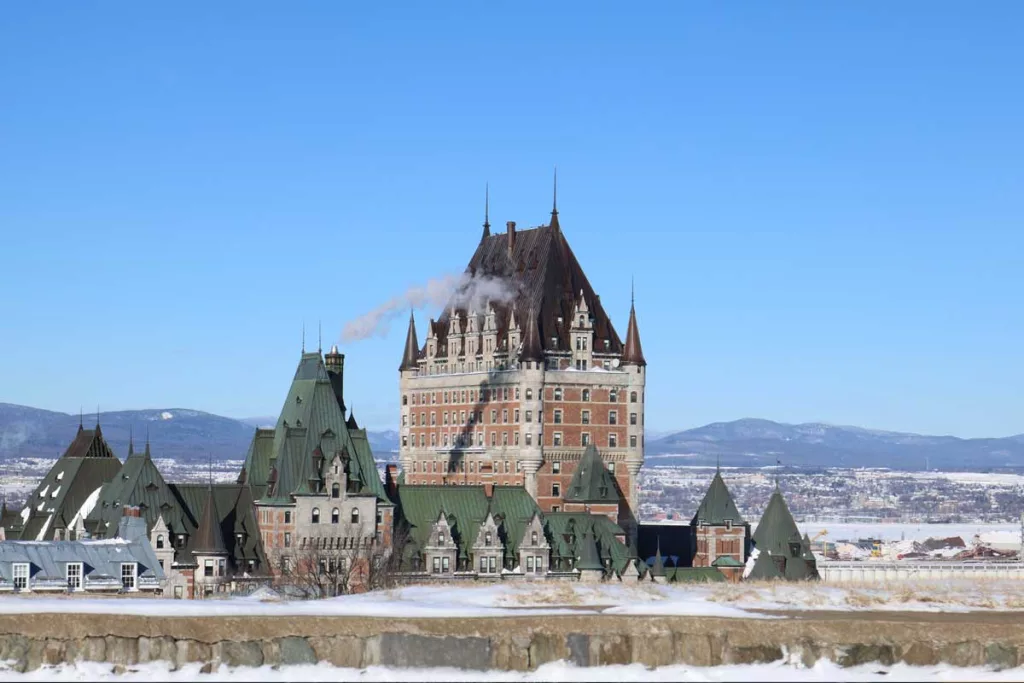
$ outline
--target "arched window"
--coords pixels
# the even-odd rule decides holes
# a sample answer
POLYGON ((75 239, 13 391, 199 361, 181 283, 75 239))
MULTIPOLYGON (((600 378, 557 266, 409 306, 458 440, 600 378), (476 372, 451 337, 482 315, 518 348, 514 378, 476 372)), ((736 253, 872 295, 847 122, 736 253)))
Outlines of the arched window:
POLYGON ((358 508, 353 507, 351 511, 351 523, 355 524, 359 522, 359 512, 358 508))
POLYGON ((164 547, 164 536, 162 535, 158 535, 156 539, 156 549, 163 549, 164 547))
POLYGON ((340 519, 340 512, 338 508, 333 508, 331 515, 331 524, 338 524, 340 519))
POLYGON ((313 507, 311 515, 311 524, 318 524, 320 521, 320 511, 318 507, 313 507))
POLYGON ((340 484, 334 482, 331 489, 331 498, 340 498, 340 484))
POLYGON ((617 390, 615 389, 611 389, 609 395, 609 401, 612 402, 616 402, 617 400, 617 390))
POLYGON ((632 403, 636 403, 637 401, 637 392, 633 390, 630 394, 630 402, 632 403))

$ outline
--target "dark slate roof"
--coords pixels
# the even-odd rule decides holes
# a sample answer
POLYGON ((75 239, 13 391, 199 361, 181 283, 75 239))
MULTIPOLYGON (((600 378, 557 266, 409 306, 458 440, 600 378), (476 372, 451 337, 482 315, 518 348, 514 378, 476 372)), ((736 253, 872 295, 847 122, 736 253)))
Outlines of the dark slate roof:
POLYGON ((753 542, 758 554, 749 577, 753 579, 762 579, 783 577, 787 580, 798 580, 817 579, 818 575, 812 553, 800 533, 780 491, 777 487, 771 497, 767 507, 753 535, 753 542))
POLYGON ((745 523, 720 473, 716 471, 708 490, 698 508, 690 526, 695 526, 701 522, 705 522, 711 525, 724 525, 727 520, 731 520, 734 525, 741 525, 745 523))
POLYGON ((9 537, 25 540, 52 540, 56 529, 66 530, 71 527, 74 517, 88 499, 106 483, 114 479, 123 465, 105 441, 99 428, 87 430, 80 426, 75 438, 62 456, 55 463, 26 501, 25 508, 29 510, 29 515, 23 526, 10 529, 9 537))
MULTIPOLYGON (((221 537, 226 547, 233 570, 241 572, 247 570, 249 560, 255 560, 257 572, 269 569, 258 526, 251 488, 247 484, 227 483, 218 483, 212 485, 221 537)), ((210 488, 208 484, 171 484, 173 488, 196 519, 202 519, 206 506, 210 488)), ((182 564, 195 562, 192 553, 200 544, 198 534, 190 536, 185 547, 176 560, 182 564)))
POLYGON ((195 536, 192 542, 192 551, 193 555, 208 554, 229 554, 226 545, 220 523, 220 517, 218 513, 212 485, 208 487, 206 499, 195 536))
POLYGON ((540 337, 537 315, 535 310, 531 307, 526 317, 526 327, 521 347, 519 359, 524 362, 529 361, 539 362, 544 360, 543 346, 540 337))
MULTIPOLYGON (((600 301, 570 247, 557 221, 557 214, 553 214, 551 225, 515 231, 511 256, 509 252, 509 233, 484 234, 466 269, 469 274, 499 278, 514 285, 516 296, 508 303, 492 302, 496 315, 499 341, 506 339, 510 314, 513 309, 522 315, 531 310, 535 310, 541 341, 545 351, 570 349, 570 326, 574 309, 582 290, 593 319, 595 351, 621 354, 623 349, 622 343, 600 301), (552 346, 552 337, 557 338, 557 349, 552 346), (607 339, 609 343, 607 350, 603 343, 607 339)), ((461 301, 458 292, 448 302, 437 321, 432 321, 431 329, 438 339, 438 355, 444 356, 451 312, 454 308, 464 327, 469 310, 455 305, 461 301)), ((425 357, 425 344, 419 351, 418 357, 425 357)))
POLYGON ((631 363, 641 366, 646 366, 646 362, 643 354, 635 311, 635 306, 631 303, 630 315, 628 324, 626 340, 622 356, 622 363, 631 363))
POLYGON ((86 527, 94 536, 111 537, 116 531, 125 506, 138 506, 148 529, 152 529, 158 518, 162 517, 172 535, 183 533, 191 536, 194 531, 198 520, 192 518, 183 502, 166 482, 152 460, 148 447, 143 453, 134 453, 128 457, 118 474, 102 488, 99 498, 86 520, 86 527))
POLYGON ((273 434, 272 444, 262 443, 270 437, 265 430, 258 429, 246 460, 246 479, 264 502, 292 503, 292 495, 314 494, 322 483, 322 474, 315 465, 314 459, 330 459, 339 454, 348 461, 349 479, 358 483, 358 493, 371 494, 386 502, 387 498, 364 431, 352 428, 346 422, 341 404, 319 352, 303 353, 273 434), (276 481, 271 482, 271 470, 276 471, 276 481))
POLYGON ((595 445, 591 443, 586 449, 574 473, 565 498, 566 502, 599 503, 618 503, 620 499, 618 490, 613 477, 604 464, 595 445))
POLYGON ((661 577, 666 575, 666 570, 659 546, 656 551, 650 571, 651 575, 655 577, 661 577))

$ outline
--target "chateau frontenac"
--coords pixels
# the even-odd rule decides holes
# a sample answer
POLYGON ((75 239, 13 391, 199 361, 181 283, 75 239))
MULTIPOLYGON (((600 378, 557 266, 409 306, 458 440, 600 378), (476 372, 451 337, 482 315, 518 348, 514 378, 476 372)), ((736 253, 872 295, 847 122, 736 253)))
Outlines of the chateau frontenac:
POLYGON ((406 483, 421 485, 523 486, 544 513, 581 510, 585 507, 615 506, 614 520, 633 536, 637 506, 637 478, 644 461, 644 417, 646 369, 635 308, 630 308, 624 343, 574 254, 560 225, 556 204, 548 224, 520 231, 509 221, 505 233, 492 234, 485 214, 483 233, 466 270, 468 281, 481 277, 501 282, 513 292, 504 301, 484 301, 477 311, 456 292, 438 318, 428 321, 421 346, 414 318, 410 318, 400 369, 401 431, 400 460, 406 483), (611 477, 609 486, 592 492, 593 498, 583 501, 570 485, 588 446, 596 446, 611 477))
POLYGON ((301 353, 275 427, 256 429, 236 480, 230 483, 173 483, 162 478, 149 440, 141 451, 131 443, 124 463, 111 450, 99 426, 79 431, 20 511, 0 509, 0 593, 155 593, 169 598, 198 599, 249 592, 267 584, 311 598, 414 582, 526 580, 696 582, 760 579, 803 580, 819 578, 809 539, 800 534, 778 486, 753 534, 718 471, 688 527, 640 523, 637 476, 644 462, 644 416, 647 365, 632 301, 623 342, 562 232, 556 203, 548 224, 518 231, 513 221, 502 234, 492 234, 486 210, 483 231, 461 284, 437 319, 426 322, 422 344, 411 316, 399 368, 400 460, 379 470, 366 433, 347 406, 344 389, 345 356, 336 349, 301 353), (489 299, 472 292, 474 282, 501 283, 489 299))

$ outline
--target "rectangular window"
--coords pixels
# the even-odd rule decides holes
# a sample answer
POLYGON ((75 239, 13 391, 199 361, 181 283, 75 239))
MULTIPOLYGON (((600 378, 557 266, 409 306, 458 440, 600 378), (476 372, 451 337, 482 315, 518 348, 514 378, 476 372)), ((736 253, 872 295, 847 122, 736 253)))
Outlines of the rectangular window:
POLYGON ((506 474, 510 473, 510 461, 506 460, 504 462, 504 471, 506 474))
POLYGON ((450 568, 449 563, 449 557, 446 556, 442 558, 442 573, 448 573, 450 568))
POLYGON ((183 589, 184 587, 180 585, 176 585, 174 588, 174 599, 183 599, 183 589))
POLYGON ((289 532, 285 532, 284 537, 284 547, 287 548, 291 547, 292 538, 291 537, 291 533, 289 532))
POLYGON ((630 416, 630 425, 636 425, 637 423, 637 413, 631 411, 630 416))
POLYGON ((489 573, 497 573, 497 558, 493 556, 488 558, 488 565, 489 573))
POLYGON ((553 483, 552 486, 552 496, 555 497, 560 497, 560 484, 558 483, 553 483))
POLYGON ((553 432, 553 446, 562 446, 562 432, 553 432))
POLYGON ((543 561, 542 556, 536 556, 535 567, 535 572, 539 573, 543 572, 543 561))
POLYGON ((210 559, 205 560, 204 573, 204 577, 214 577, 214 560, 210 559))
POLYGON ((66 574, 67 586, 69 590, 80 590, 82 587, 82 580, 83 564, 80 562, 69 562, 66 567, 66 574))
POLYGON ((532 411, 528 410, 526 411, 525 412, 525 422, 530 423, 532 422, 532 411))
POLYGON ((132 591, 136 589, 137 569, 137 563, 132 562, 128 563, 122 563, 121 568, 121 576, 122 588, 123 590, 132 591))
POLYGON ((502 421, 503 425, 508 423, 508 410, 503 410, 502 413, 502 421))
POLYGON ((590 410, 583 410, 581 420, 584 425, 590 424, 590 410))
POLYGON ((532 444, 532 433, 527 433, 525 436, 525 442, 526 446, 531 446, 532 444))
POLYGON ((637 439, 636 435, 630 435, 630 447, 635 448, 637 445, 637 439))
POLYGON ((560 461, 553 461, 552 464, 552 472, 558 475, 561 471, 561 465, 560 461))
POLYGON ((617 434, 612 433, 608 435, 608 444, 609 448, 617 448, 617 434))
POLYGON ((440 564, 441 558, 436 556, 433 559, 433 573, 440 573, 441 569, 441 562, 440 564))
POLYGON ((487 558, 482 556, 480 558, 480 572, 482 573, 486 573, 487 571, 487 558))
POLYGON ((497 423, 497 411, 496 409, 492 409, 490 418, 491 424, 493 424, 497 423))
POLYGON ((527 556, 526 561, 527 559, 527 573, 534 573, 534 556, 527 556))
POLYGON ((585 447, 590 444, 590 434, 585 432, 581 434, 581 445, 585 447))
POLYGON ((556 409, 554 412, 554 424, 562 424, 562 410, 556 409))
POLYGON ((284 516, 284 523, 286 524, 290 524, 291 522, 291 512, 289 511, 285 511, 284 516))
POLYGON ((607 422, 611 425, 616 425, 617 423, 617 411, 612 410, 614 411, 609 411, 609 422, 607 422))
POLYGON ((514 411, 514 423, 519 423, 520 419, 520 412, 518 409, 514 411))

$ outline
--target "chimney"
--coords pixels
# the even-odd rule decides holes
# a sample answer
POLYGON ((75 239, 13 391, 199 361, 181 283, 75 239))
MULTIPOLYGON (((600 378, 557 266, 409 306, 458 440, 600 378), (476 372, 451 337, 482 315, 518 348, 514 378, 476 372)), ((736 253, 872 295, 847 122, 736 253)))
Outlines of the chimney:
POLYGON ((507 233, 508 237, 507 240, 508 254, 511 259, 514 250, 515 232, 516 225, 515 221, 507 221, 507 233))
POLYGON ((123 507, 123 517, 132 517, 136 518, 140 517, 140 508, 137 506, 127 506, 127 505, 123 507))
POLYGON ((397 489, 398 467, 394 464, 387 464, 385 472, 385 484, 388 497, 393 500, 397 500, 397 489))
POLYGON ((494 482, 493 478, 494 472, 494 468, 491 462, 485 462, 480 464, 480 470, 483 480, 482 482, 484 489, 485 496, 489 499, 493 496, 494 482))

